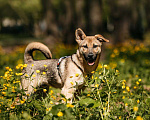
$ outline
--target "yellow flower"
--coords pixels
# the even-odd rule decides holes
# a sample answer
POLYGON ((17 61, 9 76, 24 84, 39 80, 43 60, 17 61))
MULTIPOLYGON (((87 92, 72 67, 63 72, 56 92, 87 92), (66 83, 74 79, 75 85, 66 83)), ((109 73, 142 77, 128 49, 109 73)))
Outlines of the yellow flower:
POLYGON ((106 108, 106 107, 104 107, 103 109, 105 112, 106 108))
POLYGON ((29 77, 28 74, 25 74, 26 77, 29 77))
POLYGON ((123 92, 124 93, 126 93, 125 89, 123 92))
POLYGON ((139 82, 137 80, 136 84, 139 85, 139 82))
POLYGON ((32 77, 36 77, 35 73, 34 75, 33 73, 32 77))
POLYGON ((92 74, 92 79, 94 79, 94 76, 92 74))
POLYGON ((119 116, 119 119, 121 119, 121 116, 119 116))
POLYGON ((40 70, 36 70, 36 73, 40 73, 40 70))
POLYGON ((141 82, 141 79, 139 79, 139 82, 141 82))
POLYGON ((119 70, 116 70, 116 72, 119 72, 119 70))
POLYGON ((53 94, 53 90, 51 90, 50 93, 51 96, 53 94))
POLYGON ((128 103, 125 103, 125 106, 128 106, 128 103))
POLYGON ((134 76, 137 77, 138 77, 138 75, 134 76))
POLYGON ((95 71, 90 72, 93 74, 95 71))
POLYGON ((134 112, 137 112, 138 111, 138 107, 136 106, 133 108, 134 112))
POLYGON ((27 64, 24 64, 23 67, 27 67, 27 64))
POLYGON ((109 66, 105 65, 104 64, 104 68, 107 68, 109 66))
POLYGON ((66 107, 70 107, 73 108, 75 106, 69 103, 67 103, 66 107))
POLYGON ((16 65, 16 69, 19 69, 21 67, 17 66, 16 65))
POLYGON ((90 94, 87 94, 87 96, 90 96, 90 94))
POLYGON ((126 87, 123 85, 122 88, 123 89, 126 87))
POLYGON ((138 87, 134 86, 134 90, 135 89, 138 87))
POLYGON ((130 89, 127 85, 126 89, 129 93, 130 89))
POLYGON ((19 102, 22 104, 25 102, 25 99, 24 99, 19 102))
POLYGON ((7 92, 2 92, 3 95, 7 94, 5 93, 7 92))
POLYGON ((32 64, 32 68, 34 65, 35 64, 32 64))
POLYGON ((140 100, 138 98, 137 102, 139 105, 140 100))
POLYGON ((123 96, 122 99, 125 99, 125 96, 123 96))
POLYGON ((66 102, 66 99, 64 98, 61 99, 65 102, 66 102))
POLYGON ((6 70, 9 70, 9 67, 5 67, 6 70))
POLYGON ((44 65, 44 67, 47 67, 47 65, 44 65))
POLYGON ((34 92, 38 91, 36 90, 38 89, 34 89, 34 92))
POLYGON ((12 71, 11 67, 10 69, 9 67, 9 71, 12 71))
POLYGON ((95 87, 98 88, 99 84, 96 84, 95 87))
POLYGON ((136 120, 142 120, 144 119, 140 116, 138 116, 137 115, 136 120))
POLYGON ((46 93, 47 89, 43 89, 43 92, 46 93))
POLYGON ((75 77, 78 77, 79 76, 78 72, 76 75, 75 73, 75 77))
POLYGON ((51 107, 50 107, 45 110, 48 111, 49 111, 53 108, 51 107))
POLYGON ((44 75, 47 73, 45 72, 41 73, 44 75))
POLYGON ((15 107, 16 106, 12 104, 11 107, 11 109, 14 109, 15 107))
POLYGON ((73 84, 75 83, 71 82, 70 81, 71 85, 75 85, 73 84))
POLYGON ((18 76, 24 75, 23 74, 23 73, 14 73, 18 76))
POLYGON ((63 116, 63 114, 60 110, 57 114, 58 118, 59 117, 63 116))
POLYGON ((50 101, 50 104, 53 104, 53 101, 50 101))

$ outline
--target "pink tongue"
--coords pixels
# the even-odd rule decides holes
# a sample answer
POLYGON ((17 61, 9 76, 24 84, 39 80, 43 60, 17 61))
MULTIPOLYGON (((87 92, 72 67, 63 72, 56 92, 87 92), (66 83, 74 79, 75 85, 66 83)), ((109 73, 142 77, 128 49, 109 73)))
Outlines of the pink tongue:
POLYGON ((94 65, 95 62, 91 62, 93 63, 89 63, 87 64, 91 66, 94 65))

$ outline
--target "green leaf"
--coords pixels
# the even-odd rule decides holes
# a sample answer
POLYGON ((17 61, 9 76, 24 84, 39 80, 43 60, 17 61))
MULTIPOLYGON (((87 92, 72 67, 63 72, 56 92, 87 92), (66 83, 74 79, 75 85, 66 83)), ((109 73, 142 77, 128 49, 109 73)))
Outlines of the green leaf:
POLYGON ((84 98, 86 99, 82 99, 79 101, 80 105, 88 105, 95 102, 96 101, 91 98, 84 98))

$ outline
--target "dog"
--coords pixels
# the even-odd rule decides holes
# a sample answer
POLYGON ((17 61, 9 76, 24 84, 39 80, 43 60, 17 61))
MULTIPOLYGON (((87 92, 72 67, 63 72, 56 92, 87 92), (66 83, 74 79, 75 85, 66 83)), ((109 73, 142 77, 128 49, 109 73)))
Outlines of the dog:
MULTIPOLYGON (((72 56, 63 57, 59 59, 52 59, 52 55, 48 47, 41 43, 37 42, 33 42, 28 45, 25 50, 24 57, 24 61, 26 65, 27 63, 27 67, 24 68, 21 83, 21 88, 25 90, 26 94, 30 95, 36 92, 33 90, 38 87, 41 88, 46 88, 45 93, 46 91, 48 94, 49 86, 62 89, 61 90, 61 94, 65 95, 66 98, 71 101, 74 97, 74 95, 77 91, 81 91, 81 89, 84 89, 85 79, 86 76, 91 76, 92 74, 91 72, 96 70, 97 67, 100 59, 102 42, 109 42, 109 40, 105 39, 102 35, 88 36, 86 36, 82 29, 78 28, 75 33, 76 39, 77 44, 78 42, 78 48, 76 53, 71 55, 72 56), (38 50, 42 52, 47 59, 45 60, 34 60, 32 54, 34 50, 38 50), (78 87, 72 87, 76 85, 78 87)), ((42 90, 37 93, 41 95, 45 92, 42 90)))

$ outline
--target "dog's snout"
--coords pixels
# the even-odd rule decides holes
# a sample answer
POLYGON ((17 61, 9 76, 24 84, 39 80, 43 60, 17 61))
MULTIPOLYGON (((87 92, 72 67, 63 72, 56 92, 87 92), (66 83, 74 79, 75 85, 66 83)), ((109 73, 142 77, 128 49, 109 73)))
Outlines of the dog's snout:
POLYGON ((88 56, 88 58, 92 58, 94 54, 93 53, 89 53, 88 56))

